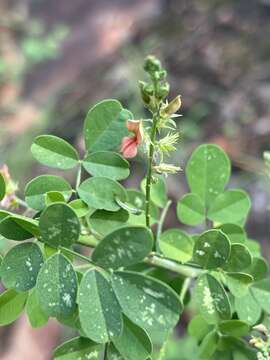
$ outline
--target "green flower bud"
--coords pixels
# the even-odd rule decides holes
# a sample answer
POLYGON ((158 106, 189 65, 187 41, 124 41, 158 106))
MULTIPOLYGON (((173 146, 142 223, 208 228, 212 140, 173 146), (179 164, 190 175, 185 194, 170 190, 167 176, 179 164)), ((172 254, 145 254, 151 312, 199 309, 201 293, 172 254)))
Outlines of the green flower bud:
POLYGON ((144 66, 144 70, 151 75, 154 75, 154 73, 161 70, 161 64, 159 60, 156 57, 152 56, 148 56, 145 60, 144 66))
POLYGON ((139 86, 142 99, 145 104, 149 104, 151 100, 151 99, 148 93, 145 89, 146 89, 147 85, 145 82, 141 81, 139 81, 139 86))
POLYGON ((169 83, 166 82, 165 84, 159 86, 157 90, 157 96, 159 99, 163 99, 167 97, 168 96, 170 87, 169 83))

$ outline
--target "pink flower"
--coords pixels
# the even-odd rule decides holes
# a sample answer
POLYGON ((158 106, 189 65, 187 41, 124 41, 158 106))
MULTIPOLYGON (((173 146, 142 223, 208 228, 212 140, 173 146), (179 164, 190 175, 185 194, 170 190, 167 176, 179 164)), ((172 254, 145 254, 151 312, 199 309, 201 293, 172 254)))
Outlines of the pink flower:
POLYGON ((128 120, 126 125, 128 130, 129 131, 135 134, 134 135, 134 136, 123 137, 120 152, 122 153, 125 158, 132 158, 136 156, 137 155, 137 151, 138 145, 140 145, 142 141, 143 136, 142 121, 140 120, 128 120))

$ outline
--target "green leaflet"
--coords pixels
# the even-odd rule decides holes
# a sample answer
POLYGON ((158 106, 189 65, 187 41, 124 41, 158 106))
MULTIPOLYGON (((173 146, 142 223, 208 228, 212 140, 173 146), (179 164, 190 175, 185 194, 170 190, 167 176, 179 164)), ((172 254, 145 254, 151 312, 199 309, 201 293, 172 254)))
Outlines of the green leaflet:
POLYGON ((36 293, 36 289, 33 289, 29 294, 26 305, 26 312, 30 323, 33 328, 38 328, 44 326, 48 321, 49 317, 45 314, 40 306, 40 304, 36 293))
POLYGON ((100 359, 100 357, 102 350, 102 346, 93 342, 93 341, 84 337, 76 337, 62 344, 55 349, 53 356, 53 360, 79 360, 77 359, 85 360, 89 359, 90 360, 96 360, 100 359))
POLYGON ((194 316, 191 320, 188 325, 188 334, 191 336, 196 338, 199 343, 213 328, 213 326, 208 324, 205 320, 203 316, 199 314, 199 315, 194 316))
POLYGON ((246 336, 249 334, 250 328, 249 324, 243 321, 233 319, 235 320, 229 320, 221 322, 218 327, 220 331, 222 334, 231 336, 238 337, 246 336))
POLYGON ((61 254, 55 254, 48 259, 43 265, 38 275, 36 288, 38 300, 44 312, 49 316, 55 317, 68 316, 73 313, 76 305, 77 285, 77 277, 72 265, 68 259, 61 254))
POLYGON ((131 322, 128 318, 124 317, 124 325, 123 330, 120 337, 113 339, 112 341, 115 347, 118 351, 123 357, 124 359, 135 360, 145 360, 151 357, 152 349, 152 344, 150 339, 147 333, 141 328, 131 322))
POLYGON ((39 230, 37 221, 23 216, 17 215, 12 215, 10 216, 6 216, 0 223, 0 234, 6 238, 12 240, 21 241, 35 237, 39 236, 39 230))
POLYGON ((70 169, 74 167, 78 164, 79 158, 77 151, 66 141, 56 136, 50 135, 42 135, 37 137, 36 137, 31 147, 31 151, 34 158, 39 162, 44 165, 51 167, 65 170, 70 169))
POLYGON ((265 259, 261 257, 254 257, 253 256, 251 265, 247 268, 244 270, 253 277, 255 281, 257 281, 261 280, 266 277, 269 269, 269 267, 265 259))
POLYGON ((13 247, 9 251, 5 256, 2 263, 1 267, 0 274, 2 281, 6 288, 13 288, 19 291, 26 291, 34 287, 36 283, 36 279, 40 269, 43 263, 43 256, 39 246, 33 243, 24 243, 13 247))
MULTIPOLYGON (((165 181, 163 177, 161 176, 155 176, 155 180, 151 185, 151 201, 157 206, 161 208, 163 208, 166 204, 168 200, 167 195, 167 190, 165 181)), ((141 188, 144 193, 145 193, 146 183, 146 179, 142 179, 144 180, 141 183, 141 188)))
POLYGON ((94 250, 92 256, 92 260, 97 264, 105 268, 112 269, 129 266, 140 262, 152 251, 153 241, 152 233, 146 227, 134 226, 127 226, 116 230, 106 236, 97 246, 94 250))
POLYGON ((99 271, 95 269, 89 269, 84 275, 79 288, 78 300, 80 321, 83 330, 88 337, 94 341, 101 343, 107 342, 115 337, 119 337, 122 331, 123 326, 121 309, 113 291, 112 287, 108 279, 99 271))
POLYGON ((112 282, 114 290, 124 313, 131 321, 149 332, 150 336, 155 332, 159 332, 165 335, 174 328, 178 321, 183 308, 178 296, 172 289, 162 282, 148 276, 139 273, 124 271, 117 271, 112 276, 112 282))
POLYGON ((268 313, 270 313, 270 279, 268 278, 256 282, 253 284, 251 288, 251 292, 256 300, 263 310, 264 310, 268 313))
POLYGON ((106 177, 110 178, 114 180, 120 180, 124 179, 128 177, 130 172, 129 167, 129 163, 123 157, 116 153, 107 151, 101 151, 92 153, 85 158, 82 163, 84 167, 87 172, 94 176, 102 177, 106 177))
POLYGON ((238 297, 242 297, 246 295, 249 289, 249 285, 252 283, 253 279, 249 274, 236 272, 231 272, 226 273, 226 282, 229 289, 233 296, 238 297))
POLYGON ((208 214, 208 218, 213 221, 221 223, 242 223, 246 218, 250 210, 251 204, 249 197, 247 193, 241 190, 228 190, 215 198, 209 209, 208 214))
POLYGON ((129 214, 126 210, 122 209, 120 209, 120 210, 112 212, 113 211, 97 210, 91 215, 89 219, 89 223, 90 223, 92 228, 101 235, 105 236, 106 235, 118 228, 126 224, 129 218, 129 214))
POLYGON ((194 247, 193 256, 193 260, 201 266, 206 269, 214 269, 221 266, 226 263, 230 255, 230 243, 227 236, 223 232, 219 230, 209 230, 200 235, 196 241, 194 247))
POLYGON ((214 354, 217 349, 218 346, 219 336, 215 329, 207 334, 200 345, 199 352, 199 356, 200 360, 209 360, 213 354, 214 354))
POLYGON ((258 303, 255 299, 251 292, 249 291, 245 296, 237 298, 235 298, 235 308, 239 319, 244 321, 251 325, 254 325, 260 318, 262 310, 258 303))
POLYGON ((5 197, 6 191, 6 185, 4 177, 0 172, 0 201, 5 197))
POLYGON ((204 274, 199 277, 197 282, 195 295, 197 304, 200 310, 201 315, 203 316, 208 323, 213 324, 217 323, 222 320, 229 320, 231 317, 231 309, 228 297, 223 287, 219 281, 215 278, 209 274, 204 274))
POLYGON ((53 203, 46 208, 42 213, 40 217, 39 225, 40 229, 40 233, 43 241, 53 247, 57 247, 62 246, 68 247, 77 241, 80 235, 80 223, 78 218, 75 212, 71 207, 66 204, 62 203, 53 203))
POLYGON ((224 269, 231 272, 237 272, 241 271, 245 269, 251 265, 252 259, 251 255, 248 249, 245 245, 241 244, 233 244, 232 243, 230 256, 226 264, 225 263, 224 269))
POLYGON ((202 200, 206 207, 210 205, 216 196, 220 194, 224 189, 230 177, 230 161, 228 157, 222 149, 216 145, 210 144, 206 144, 198 147, 193 153, 187 164, 186 171, 188 184, 192 192, 198 195, 202 200))
POLYGON ((85 216, 90 213, 90 214, 96 210, 94 209, 89 208, 87 204, 85 203, 80 199, 75 199, 68 203, 69 206, 75 211, 76 215, 80 218, 85 216))
POLYGON ((201 199, 197 194, 190 193, 185 195, 178 201, 177 206, 177 215, 179 220, 183 223, 189 225, 197 225, 203 223, 205 220, 205 215, 206 211, 203 203, 201 199))
POLYGON ((88 179, 81 183, 78 189, 78 193, 81 199, 89 206, 96 209, 103 209, 109 211, 116 211, 121 209, 115 200, 117 196, 122 202, 125 202, 127 196, 126 191, 120 184, 113 180, 108 178, 102 177, 94 177, 88 179))
POLYGON ((118 100, 108 99, 100 102, 90 109, 86 117, 84 125, 84 134, 85 146, 88 152, 97 151, 101 151, 115 149, 119 147, 124 136, 128 135, 128 131, 125 125, 127 119, 133 119, 133 116, 128 110, 124 109, 118 100))
POLYGON ((51 191, 47 193, 46 194, 45 202, 46 206, 47 206, 53 203, 57 202, 61 202, 65 203, 65 199, 62 193, 60 192, 55 191, 51 191))
POLYGON ((223 224, 218 227, 221 231, 227 235, 229 239, 231 244, 238 243, 245 243, 246 241, 246 233, 244 229, 240 226, 236 224, 226 223, 228 224, 223 224))
POLYGON ((43 209, 46 205, 45 201, 46 199, 46 193, 53 191, 61 192, 64 197, 66 201, 71 197, 72 191, 71 187, 67 181, 60 176, 48 175, 42 175, 35 178, 28 183, 25 190, 25 199, 28 205, 32 208, 39 211, 43 209))
POLYGON ((191 260, 193 251, 193 245, 194 243, 192 239, 188 234, 183 231, 176 229, 169 229, 162 234, 159 241, 159 246, 164 256, 177 261, 184 263, 191 260))
POLYGON ((12 289, 8 289, 0 295, 0 325, 2 326, 10 324, 16 320, 21 314, 24 308, 27 298, 28 294, 27 292, 19 293, 12 289))

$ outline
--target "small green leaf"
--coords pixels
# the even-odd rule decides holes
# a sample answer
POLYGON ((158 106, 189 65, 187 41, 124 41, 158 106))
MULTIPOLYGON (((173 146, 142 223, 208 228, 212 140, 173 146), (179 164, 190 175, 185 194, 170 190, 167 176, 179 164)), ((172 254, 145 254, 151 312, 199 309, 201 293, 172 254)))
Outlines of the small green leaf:
POLYGON ((114 180, 120 180, 124 179, 128 177, 130 172, 129 169, 129 163, 117 153, 106 151, 101 151, 90 154, 86 157, 83 162, 83 166, 87 172, 94 176, 102 177, 106 177, 110 178, 114 180))
POLYGON ((251 290, 252 293, 254 297, 262 308, 264 310, 268 313, 270 313, 270 279, 268 278, 256 282, 252 285, 251 290))
POLYGON ((261 308, 258 303, 253 296, 250 291, 244 296, 235 298, 235 308, 238 315, 239 319, 247 322, 248 324, 253 325, 260 319, 261 313, 261 308))
POLYGON ((224 267, 225 270, 232 272, 237 272, 241 271, 245 269, 251 265, 252 259, 251 255, 248 249, 245 245, 241 244, 232 244, 231 247, 231 251, 230 256, 227 262, 224 267))
POLYGON ((78 218, 76 214, 73 209, 66 204, 62 203, 53 203, 46 208, 41 214, 39 223, 41 236, 43 241, 53 247, 57 247, 62 246, 68 247, 77 241, 80 235, 80 223, 78 218))
POLYGON ((129 213, 125 210, 121 209, 115 212, 114 212, 102 210, 97 210, 90 216, 89 221, 90 224, 93 229, 101 235, 104 236, 108 234, 118 228, 124 225, 125 225, 129 218, 129 213))
POLYGON ((103 209, 109 211, 116 211, 120 209, 120 208, 115 199, 117 196, 121 201, 125 202, 127 194, 124 188, 120 184, 115 181, 108 178, 102 177, 94 177, 86 180, 80 185, 78 189, 78 193, 81 199, 89 206, 96 209, 103 209))
POLYGON ((18 291, 26 291, 34 287, 36 283, 36 279, 40 269, 43 263, 43 256, 39 246, 33 243, 24 243, 15 246, 8 251, 3 260, 0 273, 2 281, 6 288, 14 288, 18 291))
MULTIPOLYGON (((163 177, 161 176, 156 176, 154 181, 151 185, 151 201, 157 206, 161 208, 163 208, 166 204, 168 200, 167 195, 167 190, 165 181, 163 177)), ((141 188, 144 193, 145 193, 146 189, 146 179, 144 179, 141 184, 141 188)))
POLYGON ((246 241, 246 234, 244 229, 240 226, 236 224, 233 224, 229 223, 227 224, 223 224, 218 227, 221 231, 227 235, 229 239, 231 244, 238 243, 245 243, 246 241))
POLYGON ((229 289, 232 294, 236 297, 242 297, 246 295, 249 289, 249 285, 251 284, 253 280, 252 276, 249 275, 245 273, 241 273, 237 272, 237 273, 232 272, 230 273, 226 273, 226 282, 229 289))
POLYGON ((45 200, 46 206, 47 206, 53 203, 58 202, 64 202, 65 204, 65 199, 62 193, 60 192, 55 191, 51 191, 47 193, 46 192, 46 196, 45 200))
POLYGON ((151 231, 145 227, 130 226, 128 227, 123 227, 114 231, 106 236, 98 245, 94 250, 92 256, 92 260, 97 264, 105 268, 113 269, 117 269, 120 267, 126 267, 140 262, 151 252, 153 244, 153 239, 151 231))
POLYGON ((255 240, 249 239, 247 239, 245 243, 245 244, 249 250, 252 256, 259 257, 262 255, 261 251, 261 247, 259 242, 255 240))
POLYGON ((85 216, 90 213, 90 214, 96 210, 88 207, 88 205, 81 200, 80 199, 76 199, 72 201, 67 204, 75 211, 76 215, 80 218, 85 216))
POLYGON ((36 285, 38 300, 44 312, 49 316, 55 317, 68 316, 73 313, 76 306, 77 282, 77 277, 72 265, 68 259, 61 254, 55 254, 48 259, 43 265, 39 273, 37 280, 37 285, 36 285))
POLYGON ((91 340, 84 337, 78 337, 70 340, 62 344, 56 348, 53 354, 53 359, 56 360, 84 360, 82 359, 96 360, 100 359, 100 357, 102 350, 102 346, 91 341, 91 340))
POLYGON ((39 211, 43 209, 46 205, 45 203, 46 197, 46 193, 53 191, 61 192, 65 198, 66 202, 70 198, 72 191, 71 187, 68 182, 61 177, 52 175, 42 175, 35 178, 27 184, 25 191, 25 199, 28 205, 32 208, 39 211))
POLYGON ((249 324, 243 321, 233 319, 235 320, 230 320, 224 321, 219 324, 219 330, 222 334, 235 337, 239 337, 246 336, 249 334, 250 328, 249 324))
POLYGON ((33 328, 38 328, 44 326, 48 321, 49 317, 45 314, 40 306, 36 292, 36 289, 33 289, 30 293, 27 300, 26 307, 26 312, 30 323, 33 328))
POLYGON ((122 333, 119 337, 112 340, 115 347, 118 351, 123 357, 124 359, 135 360, 145 360, 151 357, 152 349, 152 344, 150 339, 148 335, 144 330, 133 323, 127 318, 125 316, 124 321, 124 325, 122 333))
POLYGON ((116 100, 108 99, 100 102, 90 109, 86 117, 84 127, 84 136, 86 149, 90 152, 95 151, 101 151, 115 149, 119 147, 124 136, 128 135, 128 131, 126 127, 126 120, 134 118, 133 116, 128 110, 124 109, 120 103, 116 100))
POLYGON ((6 191, 6 185, 4 177, 0 172, 0 201, 5 197, 6 191))
POLYGON ((133 322, 144 329, 149 332, 150 336, 155 332, 159 332, 165 335, 174 328, 178 321, 182 310, 182 305, 177 294, 172 289, 162 282, 150 277, 135 272, 119 271, 114 273, 112 277, 113 281, 113 287, 123 311, 128 318, 133 322))
POLYGON ((0 325, 2 326, 10 324, 16 320, 21 314, 23 311, 27 299, 28 293, 26 292, 22 293, 19 293, 12 289, 8 289, 0 295, 0 325))
POLYGON ((201 199, 197 194, 190 193, 185 195, 178 201, 177 208, 177 214, 178 218, 183 224, 192 225, 197 225, 203 223, 205 220, 205 208, 203 203, 201 199))
POLYGON ((204 274, 199 277, 197 282, 196 289, 195 297, 201 314, 205 319, 208 323, 213 324, 217 323, 222 320, 229 320, 231 317, 231 307, 229 302, 228 297, 223 287, 219 281, 215 278, 209 274, 204 274))
POLYGON ((80 285, 78 298, 79 312, 82 329, 89 338, 99 343, 105 343, 114 338, 115 337, 119 337, 122 331, 123 326, 121 310, 110 283, 104 275, 99 271, 95 269, 89 269, 84 275, 80 285))
POLYGON ((56 136, 50 135, 42 135, 35 138, 34 142, 31 147, 31 151, 34 158, 39 162, 44 165, 54 168, 63 169, 63 170, 70 169, 74 167, 78 164, 79 158, 77 151, 66 141, 56 136))
POLYGON ((249 273, 252 277, 253 275, 254 280, 257 281, 261 280, 266 277, 269 270, 269 267, 265 259, 261 257, 254 257, 253 256, 251 265, 246 269, 245 268, 245 272, 249 273))
POLYGON ((207 208, 210 205, 216 196, 220 194, 224 189, 230 177, 230 160, 223 150, 218 146, 211 144, 200 145, 193 153, 188 162, 186 169, 188 183, 191 191, 199 196, 207 208))
POLYGON ((7 239, 19 241, 29 239, 35 236, 39 236, 39 230, 37 221, 33 220, 33 219, 18 215, 12 215, 4 218, 0 223, 0 234, 7 239))
POLYGON ((207 269, 214 269, 223 265, 228 259, 230 255, 230 243, 227 236, 219 230, 208 230, 199 236, 199 237, 195 243, 194 247, 193 256, 194 261, 204 268, 207 269))
POLYGON ((250 209, 251 205, 250 199, 247 193, 241 190, 228 190, 215 198, 209 209, 208 216, 209 219, 220 223, 242 223, 242 220, 246 218, 250 209))
POLYGON ((193 245, 194 243, 192 239, 188 234, 183 231, 176 229, 169 229, 162 234, 159 241, 159 246, 164 256, 177 261, 184 263, 191 260, 193 251, 193 245))
POLYGON ((202 360, 209 360, 213 354, 214 354, 218 347, 219 336, 215 329, 207 334, 200 345, 199 352, 199 359, 202 360))
POLYGON ((193 319, 189 322, 188 329, 188 334, 193 337, 194 337, 200 342, 213 328, 213 326, 208 324, 205 320, 203 316, 199 314, 192 318, 193 319))

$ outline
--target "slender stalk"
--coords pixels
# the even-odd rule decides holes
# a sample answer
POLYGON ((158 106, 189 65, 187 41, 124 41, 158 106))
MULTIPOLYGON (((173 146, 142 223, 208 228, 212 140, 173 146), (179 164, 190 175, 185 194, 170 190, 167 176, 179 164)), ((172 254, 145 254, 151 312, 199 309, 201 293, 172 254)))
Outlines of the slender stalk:
POLYGON ((169 259, 159 257, 158 255, 152 254, 147 257, 144 261, 144 262, 154 266, 160 267, 169 270, 187 277, 194 278, 201 274, 203 270, 191 267, 191 266, 179 264, 169 259))
POLYGON ((81 182, 81 178, 82 166, 80 161, 79 166, 76 179, 76 190, 77 190, 81 182))
POLYGON ((24 201, 18 197, 16 196, 15 195, 15 200, 16 200, 18 204, 24 207, 28 210, 29 208, 28 204, 24 201))
POLYGON ((107 360, 108 350, 108 343, 106 343, 105 346, 103 360, 107 360))
POLYGON ((159 118, 159 110, 155 116, 154 114, 150 138, 150 142, 148 156, 147 162, 148 164, 147 170, 146 189, 145 213, 146 221, 146 226, 150 228, 150 200, 151 190, 152 172, 153 158, 154 154, 155 142, 157 130, 157 126, 159 118))
POLYGON ((162 231, 163 226, 167 213, 172 202, 173 201, 169 200, 168 201, 163 210, 161 214, 160 219, 158 223, 157 229, 156 240, 156 250, 159 254, 160 252, 159 241, 162 231))
POLYGON ((68 248, 60 246, 62 247, 59 248, 67 252, 68 253, 69 253, 80 258, 85 261, 89 262, 89 263, 93 264, 92 260, 89 258, 79 253, 68 248))
POLYGON ((191 282, 191 278, 186 278, 183 283, 183 284, 180 295, 180 299, 183 304, 184 300, 184 299, 187 291, 189 287, 191 282))

